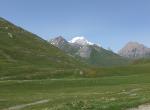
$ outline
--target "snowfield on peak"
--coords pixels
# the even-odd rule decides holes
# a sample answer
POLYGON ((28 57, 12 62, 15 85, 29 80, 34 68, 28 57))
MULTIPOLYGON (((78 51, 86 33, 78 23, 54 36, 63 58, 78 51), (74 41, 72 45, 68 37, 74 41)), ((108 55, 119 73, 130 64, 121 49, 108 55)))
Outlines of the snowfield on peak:
POLYGON ((94 43, 89 42, 86 38, 82 36, 77 36, 79 37, 74 37, 73 39, 68 42, 73 43, 81 45, 93 45, 94 43))

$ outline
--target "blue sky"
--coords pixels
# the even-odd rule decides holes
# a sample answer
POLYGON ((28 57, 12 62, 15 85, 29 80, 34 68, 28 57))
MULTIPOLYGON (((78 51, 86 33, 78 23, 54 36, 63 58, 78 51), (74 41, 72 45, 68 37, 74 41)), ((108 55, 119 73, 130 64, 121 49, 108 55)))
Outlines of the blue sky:
POLYGON ((144 44, 150 47, 150 0, 0 0, 0 16, 3 17, 16 24, 38 35, 46 40, 60 35, 64 36, 69 41, 72 37, 79 36, 85 36, 88 40, 92 42, 99 43, 106 48, 110 47, 115 51, 117 51, 124 46, 127 42, 132 41, 136 41, 144 44))

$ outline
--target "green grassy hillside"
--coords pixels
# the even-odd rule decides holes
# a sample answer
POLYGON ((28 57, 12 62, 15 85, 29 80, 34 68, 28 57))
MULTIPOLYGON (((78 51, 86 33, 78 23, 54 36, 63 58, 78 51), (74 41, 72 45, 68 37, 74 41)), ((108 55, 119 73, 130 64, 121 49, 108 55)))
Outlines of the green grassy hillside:
POLYGON ((9 22, 2 18, 0 20, 0 78, 5 79, 9 78, 11 76, 15 78, 16 77, 24 78, 37 77, 41 78, 44 77, 44 78, 49 77, 57 76, 57 73, 61 73, 59 72, 60 70, 62 74, 60 76, 64 73, 68 74, 68 71, 75 71, 72 69, 80 68, 81 65, 80 62, 73 58, 67 55, 63 52, 58 49, 36 35, 21 28, 9 22))
POLYGON ((119 66, 128 64, 129 62, 128 60, 118 55, 111 51, 106 50, 106 49, 95 46, 90 47, 93 49, 91 49, 92 51, 90 57, 91 58, 84 60, 87 62, 92 65, 99 66, 107 67, 114 66, 119 66))

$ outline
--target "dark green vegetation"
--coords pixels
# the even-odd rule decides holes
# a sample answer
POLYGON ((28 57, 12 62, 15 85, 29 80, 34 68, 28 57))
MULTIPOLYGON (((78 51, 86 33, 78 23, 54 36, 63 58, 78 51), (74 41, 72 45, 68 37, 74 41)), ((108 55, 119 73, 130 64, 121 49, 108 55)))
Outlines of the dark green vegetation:
MULTIPOLYGON (((57 48, 51 45, 46 41, 31 33, 23 29, 16 26, 1 18, 0 19, 0 110, 66 110, 124 110, 127 108, 133 107, 141 104, 150 102, 150 60, 146 59, 141 59, 135 61, 129 65, 117 67, 90 67, 86 65, 82 64, 77 60, 72 57, 67 55, 61 51, 57 48), (23 79, 31 79, 29 80, 21 80, 23 79)), ((103 56, 110 58, 107 55, 112 53, 110 53, 100 55, 102 61, 107 64, 109 62, 104 62, 103 56)), ((99 56, 93 51, 92 57, 96 60, 99 56)), ((116 59, 115 55, 113 58, 116 59)), ((109 63, 114 63, 110 61, 109 63)))

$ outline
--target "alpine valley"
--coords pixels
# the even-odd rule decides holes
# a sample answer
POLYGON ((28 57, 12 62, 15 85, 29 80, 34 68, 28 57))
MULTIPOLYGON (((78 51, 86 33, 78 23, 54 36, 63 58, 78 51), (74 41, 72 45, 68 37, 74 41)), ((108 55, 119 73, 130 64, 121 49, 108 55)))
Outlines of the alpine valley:
POLYGON ((0 110, 149 110, 150 96, 150 48, 142 44, 135 42, 130 42, 117 53, 110 50, 105 49, 100 44, 96 44, 89 41, 84 37, 80 36, 76 37, 69 41, 66 40, 61 36, 54 38, 48 41, 10 22, 3 18, 0 18, 0 110), (134 109, 134 107, 139 107, 137 106, 141 105, 142 109, 134 109))

